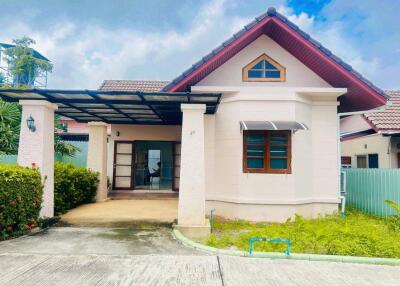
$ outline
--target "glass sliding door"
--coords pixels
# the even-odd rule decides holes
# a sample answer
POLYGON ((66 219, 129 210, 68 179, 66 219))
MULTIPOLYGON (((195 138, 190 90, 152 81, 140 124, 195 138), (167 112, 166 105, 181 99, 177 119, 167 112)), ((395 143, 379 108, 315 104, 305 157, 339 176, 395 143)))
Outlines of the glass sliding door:
POLYGON ((133 142, 115 142, 114 167, 113 165, 114 173, 113 188, 117 190, 129 190, 133 188, 132 176, 133 148, 133 142))
POLYGON ((136 141, 134 148, 134 156, 135 160, 134 165, 134 189, 151 190, 171 190, 173 183, 173 142, 151 141, 136 141))

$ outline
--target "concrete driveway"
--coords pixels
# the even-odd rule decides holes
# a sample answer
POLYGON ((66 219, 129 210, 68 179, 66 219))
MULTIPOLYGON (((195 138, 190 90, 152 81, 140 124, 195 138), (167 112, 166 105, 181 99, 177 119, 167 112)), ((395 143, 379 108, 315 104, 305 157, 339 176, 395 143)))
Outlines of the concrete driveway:
POLYGON ((287 285, 400 285, 400 267, 322 262, 276 260, 209 255, 184 246, 174 239, 169 228, 141 225, 110 227, 54 227, 36 235, 0 242, 0 285, 77 285, 81 286, 90 285, 287 285))

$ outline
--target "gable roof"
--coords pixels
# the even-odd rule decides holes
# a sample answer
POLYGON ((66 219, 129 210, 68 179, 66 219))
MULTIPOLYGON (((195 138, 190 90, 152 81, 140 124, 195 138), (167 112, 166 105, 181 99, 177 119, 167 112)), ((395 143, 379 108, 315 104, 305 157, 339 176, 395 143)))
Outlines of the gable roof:
POLYGON ((130 91, 151 92, 158 92, 162 90, 170 81, 152 80, 104 80, 102 84, 99 88, 99 90, 104 91, 130 91))
POLYGON ((340 97, 340 112, 372 109, 385 104, 388 97, 383 91, 374 85, 342 60, 281 14, 277 12, 275 8, 270 7, 267 12, 257 17, 250 23, 188 69, 162 89, 165 91, 187 91, 194 85, 200 81, 256 39, 263 34, 267 35, 331 85, 335 87, 347 88, 349 92, 340 97))
POLYGON ((383 133, 400 132, 400 90, 395 91, 385 91, 390 96, 390 100, 392 105, 388 106, 384 111, 364 114, 364 117, 371 126, 375 131, 383 133))

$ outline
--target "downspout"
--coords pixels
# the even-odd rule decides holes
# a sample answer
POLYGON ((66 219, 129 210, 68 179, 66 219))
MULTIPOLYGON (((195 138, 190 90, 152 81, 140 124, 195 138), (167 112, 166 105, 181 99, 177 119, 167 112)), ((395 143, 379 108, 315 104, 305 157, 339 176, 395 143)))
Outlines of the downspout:
POLYGON ((392 101, 387 101, 386 105, 381 106, 373 109, 361 111, 349 112, 337 113, 337 152, 338 150, 337 158, 338 178, 339 194, 338 194, 341 201, 341 216, 344 217, 345 211, 345 203, 346 201, 345 194, 341 194, 341 149, 340 130, 340 118, 344 116, 361 115, 361 114, 370 113, 382 112, 383 111, 388 107, 392 105, 392 101))
POLYGON ((387 153, 389 161, 389 166, 387 167, 392 168, 392 159, 391 150, 392 136, 389 136, 388 144, 387 153))

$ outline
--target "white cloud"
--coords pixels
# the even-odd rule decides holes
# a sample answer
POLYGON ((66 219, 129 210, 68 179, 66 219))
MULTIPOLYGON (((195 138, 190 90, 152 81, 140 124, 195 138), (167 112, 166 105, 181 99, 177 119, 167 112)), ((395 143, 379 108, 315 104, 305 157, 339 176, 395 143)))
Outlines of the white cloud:
POLYGON ((148 78, 169 79, 184 70, 183 62, 192 63, 205 53, 231 33, 243 23, 242 19, 237 17, 228 18, 224 17, 225 9, 225 0, 216 0, 202 7, 192 22, 190 28, 187 32, 179 33, 173 30, 163 33, 154 32, 148 33, 139 30, 129 29, 116 29, 112 30, 92 25, 78 27, 72 22, 63 22, 45 31, 33 31, 25 24, 20 22, 7 32, 9 41, 19 35, 28 35, 36 40, 37 44, 35 48, 51 59, 54 65, 54 71, 49 77, 49 87, 72 88, 97 88, 104 79, 119 79, 148 78))
POLYGON ((313 15, 309 15, 306 13, 302 12, 298 15, 294 14, 293 9, 285 6, 280 6, 277 10, 318 41, 322 43, 325 47, 329 49, 336 55, 342 58, 344 61, 353 66, 353 68, 369 77, 373 76, 379 68, 379 59, 375 57, 370 59, 363 57, 362 53, 354 43, 352 39, 347 38, 345 29, 348 29, 348 26, 344 26, 342 22, 334 21, 326 23, 322 26, 317 24, 313 15))
POLYGON ((314 22, 315 18, 311 14, 311 16, 306 13, 302 12, 298 15, 295 14, 292 8, 285 6, 280 5, 277 9, 278 12, 285 16, 291 21, 297 25, 303 30, 307 32, 309 32, 313 30, 314 26, 314 22))
MULTIPOLYGON (((94 25, 77 26, 72 20, 62 22, 52 27, 46 26, 45 30, 34 30, 24 22, 16 22, 9 26, 2 34, 2 40, 7 41, 20 36, 27 35, 35 39, 38 44, 34 47, 53 61, 55 71, 49 75, 49 88, 97 88, 104 79, 171 79, 188 67, 250 21, 252 17, 243 17, 227 15, 226 10, 233 3, 223 0, 213 0, 201 8, 191 22, 189 27, 186 31, 178 32, 172 29, 166 32, 148 32, 136 29, 110 29, 94 25)), ((368 77, 372 75, 379 69, 380 63, 378 58, 364 58, 358 48, 351 39, 346 37, 346 28, 340 21, 332 21, 321 26, 316 20, 314 16, 305 13, 295 14, 292 9, 285 6, 279 6, 278 11, 286 16, 292 21, 368 77)))

